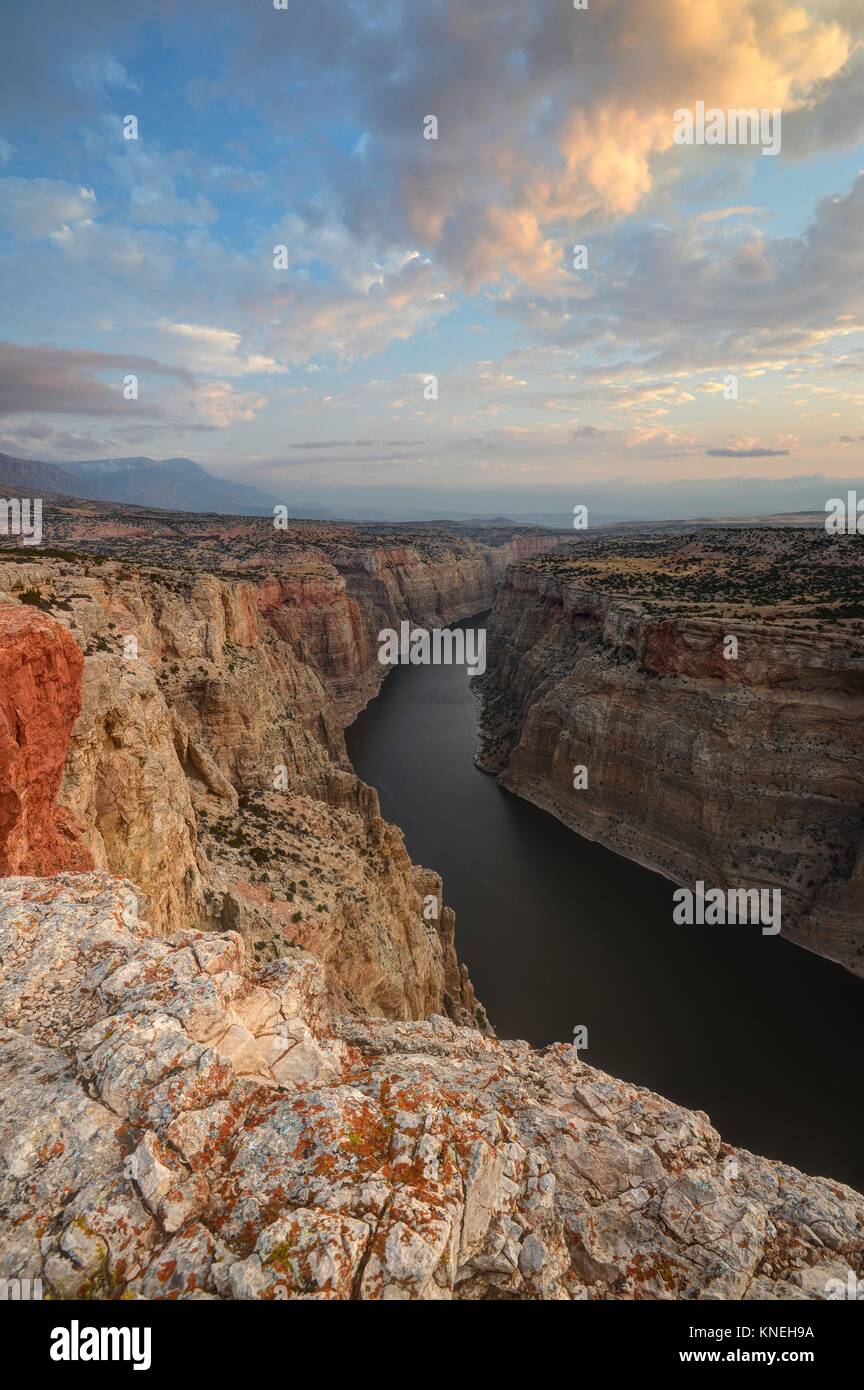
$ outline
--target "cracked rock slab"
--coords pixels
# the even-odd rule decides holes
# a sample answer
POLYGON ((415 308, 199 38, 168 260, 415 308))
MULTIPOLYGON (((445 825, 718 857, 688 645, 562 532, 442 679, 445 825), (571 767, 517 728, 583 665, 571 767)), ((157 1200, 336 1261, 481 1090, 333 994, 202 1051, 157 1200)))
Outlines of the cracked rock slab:
POLYGON ((706 1116, 590 1068, 561 1043, 540 1051, 435 1017, 417 1023, 328 1016, 322 963, 301 952, 259 971, 234 932, 149 936, 131 885, 105 874, 63 875, 0 883, 0 1276, 41 1279, 53 1296, 88 1298, 320 1300, 823 1299, 848 1269, 860 1276, 864 1262, 864 1198, 849 1188, 725 1146, 706 1116))

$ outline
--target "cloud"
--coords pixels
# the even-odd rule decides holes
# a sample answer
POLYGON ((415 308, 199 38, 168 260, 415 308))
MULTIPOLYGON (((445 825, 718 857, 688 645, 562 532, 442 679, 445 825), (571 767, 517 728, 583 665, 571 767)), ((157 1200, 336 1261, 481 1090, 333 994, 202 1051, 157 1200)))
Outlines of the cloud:
MULTIPOLYGON (((131 223, 167 226, 177 224, 206 224, 216 222, 218 215, 216 209, 206 195, 200 191, 202 176, 201 161, 196 159, 186 150, 167 152, 156 142, 147 139, 125 140, 122 134, 122 123, 117 119, 109 121, 103 142, 105 156, 118 183, 126 190, 128 197, 128 216, 131 223)), ((212 172, 208 170, 209 180, 215 181, 212 172)))
POLYGON ((96 196, 92 188, 78 187, 53 179, 31 179, 7 177, 0 179, 0 225, 16 236, 46 238, 55 232, 62 231, 67 224, 92 218, 96 210, 96 196))
POLYGON ((348 440, 331 439, 325 440, 292 442, 289 447, 294 450, 325 450, 343 448, 387 448, 411 446, 421 446, 425 441, 406 439, 385 440, 363 439, 348 440))
POLYGON ((764 209, 754 205, 741 205, 737 206, 712 209, 699 214, 695 220, 699 223, 711 223, 735 217, 747 215, 759 215, 764 214, 764 209))
POLYGON ((83 55, 73 58, 68 64, 68 69, 76 86, 94 94, 101 96, 115 89, 140 90, 138 85, 130 76, 122 62, 109 53, 83 55))
POLYGON ((667 454, 670 450, 690 452, 697 444, 696 434, 655 427, 650 428, 637 428, 627 440, 626 447, 631 450, 659 450, 667 454))
POLYGON ((204 224, 217 221, 217 213, 211 202, 203 194, 191 199, 164 196, 160 193, 144 187, 136 187, 131 191, 129 215, 133 222, 165 226, 177 223, 204 224))
POLYGON ((714 457, 739 458, 750 458, 784 456, 789 454, 790 450, 786 448, 776 449, 761 447, 742 448, 724 447, 716 447, 705 450, 706 455, 714 457))
POLYGON ((646 225, 597 237, 603 267, 568 291, 544 295, 525 289, 498 301, 499 312, 524 324, 549 345, 574 348, 602 345, 607 354, 617 345, 627 356, 586 372, 586 379, 607 385, 616 379, 635 383, 651 374, 713 370, 720 379, 727 373, 764 368, 770 370, 816 361, 832 342, 841 343, 864 324, 864 245, 858 231, 864 220, 864 173, 847 192, 822 200, 801 237, 730 239, 721 224, 646 225))
MULTIPOLYGON (((829 98, 832 80, 842 72, 850 51, 850 36, 839 22, 780 4, 738 0, 670 0, 593 5, 581 14, 558 2, 502 7, 497 0, 475 0, 470 17, 456 20, 450 8, 391 6, 391 26, 376 37, 375 63, 394 73, 383 97, 374 83, 361 112, 372 179, 393 226, 405 228, 474 285, 510 274, 523 283, 550 281, 560 274, 567 234, 579 220, 590 216, 619 217, 633 212, 653 189, 658 159, 674 155, 683 168, 689 153, 674 152, 672 112, 701 98, 707 105, 777 107, 787 110, 829 98), (439 114, 439 141, 422 142, 419 125, 426 111, 439 114)), ((370 190, 356 191, 348 181, 345 199, 366 210, 370 190)), ((364 33, 353 48, 359 64, 367 62, 364 33)))
POLYGON ((242 337, 240 333, 216 327, 160 320, 157 326, 159 330, 178 351, 184 366, 199 372, 218 372, 232 376, 241 376, 255 373, 272 374, 284 371, 273 357, 256 353, 244 353, 242 349, 242 337))
MULTIPOLYGON (((783 116, 783 145, 786 152, 799 157, 811 155, 832 147, 853 147, 864 135, 864 104, 861 100, 861 92, 864 85, 864 58, 856 51, 839 72, 817 89, 817 99, 783 116)), ((860 8, 856 19, 861 24, 860 8)), ((856 18, 850 11, 849 20, 856 18)))
MULTIPOLYGON (((123 399, 122 386, 124 376, 130 373, 178 374, 175 370, 149 358, 79 350, 66 350, 48 346, 29 347, 3 341, 0 345, 0 415, 8 416, 29 413, 45 414, 126 415, 133 413, 131 403, 123 399), (97 379, 95 372, 110 373, 113 379, 111 383, 97 379)), ((152 414, 156 407, 143 400, 137 403, 152 414)))
POLYGON ((121 433, 108 434, 59 428, 38 421, 9 425, 0 436, 0 451, 19 457, 34 458, 50 462, 74 459, 121 455, 134 435, 121 433))
POLYGON ((814 451, 842 433, 855 436, 862 402, 853 375, 864 364, 864 179, 819 204, 800 233, 809 172, 793 159, 845 147, 859 132, 863 14, 853 0, 595 0, 579 13, 566 0, 318 1, 279 12, 233 0, 194 0, 176 13, 88 0, 88 21, 46 0, 10 7, 8 45, 14 55, 0 101, 19 173, 30 159, 31 179, 0 178, 0 252, 5 309, 24 343, 50 341, 65 347, 22 349, 0 408, 111 417, 111 433, 205 431, 214 448, 307 455, 335 477, 339 466, 379 452, 369 467, 507 470, 527 484, 555 472, 581 477, 628 457, 636 471, 723 446, 723 458, 759 456, 759 437, 775 444, 767 456, 814 451), (762 160, 756 151, 681 149, 673 145, 673 110, 700 100, 719 106, 782 106, 782 160, 762 160), (115 384, 134 359, 148 379, 133 422, 115 384), (845 394, 819 394, 818 373, 846 372, 845 394), (139 111, 142 139, 124 142, 119 122, 129 109, 139 111), (423 402, 422 381, 428 371, 440 376, 440 402, 423 402), (722 402, 724 377, 734 373, 742 386, 735 404, 722 402), (469 334, 482 327, 484 362, 473 362, 469 334), (67 352, 46 371, 26 353, 67 352), (423 140, 424 117, 439 116, 439 140, 423 140), (585 271, 572 268, 572 246, 589 245, 585 271), (272 248, 289 248, 287 270, 275 270, 272 248))
MULTIPOLYGON (((81 453, 69 441, 86 437, 78 431, 40 425, 38 416, 57 415, 110 418, 120 441, 138 440, 170 431, 174 434, 220 431, 254 419, 267 404, 267 398, 256 392, 240 392, 227 380, 191 377, 186 371, 150 359, 45 347, 27 348, 0 342, 0 416, 17 421, 8 431, 25 449, 44 442, 53 454, 81 453), (138 399, 126 401, 121 390, 125 375, 141 373, 138 399), (94 372, 110 372, 114 380, 107 382, 98 379, 94 372)), ((125 444, 118 442, 108 452, 122 450, 125 444)))
POLYGON ((449 313, 453 306, 448 300, 447 283, 431 264, 416 254, 398 258, 395 264, 384 266, 366 260, 366 269, 356 262, 356 252, 352 264, 344 265, 334 279, 323 283, 302 274, 284 274, 272 270, 272 260, 258 277, 261 287, 245 298, 245 307, 262 325, 262 336, 272 354, 284 362, 305 362, 319 354, 343 363, 383 350, 389 343, 410 338, 420 327, 449 313))
POLYGON ((23 4, 6 4, 2 13, 5 60, 0 88, 0 117, 7 129, 14 124, 44 130, 53 130, 57 121, 83 118, 94 113, 103 99, 108 77, 118 72, 120 59, 105 57, 133 44, 140 20, 136 14, 110 0, 88 0, 85 23, 79 6, 54 4, 51 0, 29 0, 23 4), (98 46, 103 56, 93 53, 98 46))
MULTIPOLYGON (((178 418, 188 422, 188 428, 203 427, 217 429, 225 429, 237 423, 254 419, 267 403, 266 397, 253 392, 238 392, 229 381, 202 380, 195 383, 191 394, 185 396, 183 402, 184 410, 177 409, 178 418)), ((179 407, 180 401, 173 396, 168 396, 167 409, 175 405, 179 407)))
MULTIPOLYGON (((231 0, 211 0, 206 9, 211 44, 202 64, 198 26, 146 15, 200 70, 193 91, 199 109, 225 101, 254 109, 286 131, 325 125, 336 110, 352 138, 330 142, 317 170, 330 212, 362 242, 374 240, 380 249, 417 245, 471 287, 509 277, 538 284, 560 276, 567 242, 580 218, 627 216, 651 193, 665 164, 687 170, 694 152, 673 147, 673 110, 694 105, 782 107, 785 141, 802 154, 849 140, 860 127, 861 110, 856 98, 858 19, 853 5, 802 6, 767 0, 596 0, 581 13, 562 0, 472 0, 471 7, 393 0, 386 8, 328 0, 279 12, 266 5, 239 7, 231 0), (423 119, 431 112, 439 118, 439 139, 423 140, 423 119)), ((8 43, 18 57, 6 95, 16 116, 45 121, 45 108, 74 111, 134 84, 144 15, 106 0, 92 0, 85 27, 48 0, 35 0, 11 21, 8 43)), ((199 221, 212 215, 208 202, 152 194, 137 199, 138 215, 199 221)))

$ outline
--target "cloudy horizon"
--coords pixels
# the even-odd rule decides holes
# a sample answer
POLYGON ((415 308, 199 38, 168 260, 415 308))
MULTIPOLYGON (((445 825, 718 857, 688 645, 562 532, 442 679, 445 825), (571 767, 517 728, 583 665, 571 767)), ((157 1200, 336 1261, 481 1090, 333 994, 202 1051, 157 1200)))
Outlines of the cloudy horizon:
POLYGON ((849 0, 656 0, 591 0, 586 11, 560 0, 417 4, 322 0, 314 7, 209 2, 141 7, 15 0, 4 8, 4 79, 0 87, 0 273, 6 310, 0 337, 0 451, 54 463, 117 455, 188 456, 216 474, 300 503, 537 516, 589 499, 606 515, 654 516, 808 510, 864 473, 864 172, 864 7, 849 0), (676 111, 705 108, 782 111, 782 142, 770 158, 758 144, 676 144, 676 111))

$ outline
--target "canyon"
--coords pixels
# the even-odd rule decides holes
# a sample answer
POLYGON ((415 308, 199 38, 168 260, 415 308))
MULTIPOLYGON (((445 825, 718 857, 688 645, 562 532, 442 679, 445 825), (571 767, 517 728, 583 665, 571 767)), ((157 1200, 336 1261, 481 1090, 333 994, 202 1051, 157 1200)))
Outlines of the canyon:
MULTIPOLYGON (((386 530, 370 545, 349 527, 296 526, 288 535, 257 519, 180 518, 163 527, 163 515, 116 514, 95 504, 86 523, 71 501, 69 525, 54 515, 54 534, 66 544, 96 533, 101 553, 5 551, 0 569, 0 597, 56 633, 83 664, 79 711, 65 756, 54 748, 63 775, 54 820, 68 816, 79 827, 84 865, 128 877, 146 898, 149 929, 165 934, 192 923, 239 930, 262 962, 291 949, 311 949, 323 959, 333 999, 346 1006, 406 1019, 436 1012, 488 1027, 454 949, 454 923, 436 873, 411 865, 397 829, 381 819, 375 792, 355 778, 345 751, 343 729, 375 693, 386 674, 378 659, 377 631, 405 619, 435 627, 488 605, 509 560, 553 541, 541 532, 494 537, 481 543, 443 528, 419 529, 416 546, 390 543, 386 530), (140 553, 147 534, 156 534, 160 565, 141 568, 140 553), (423 916, 424 901, 432 898, 434 916, 423 916)), ((20 643, 27 650, 37 641, 35 628, 20 643)))
MULTIPOLYGON (((8 677, 0 736, 0 1016, 4 1081, 0 1118, 0 1273, 42 1279, 56 1296, 171 1298, 817 1298, 859 1264, 864 1246, 864 1200, 850 1188, 726 1146, 706 1117, 590 1067, 564 1043, 540 1050, 496 1039, 456 949, 454 920, 436 872, 411 863, 400 831, 381 817, 376 793, 354 775, 342 732, 381 686, 376 633, 405 621, 435 628, 493 606, 483 723, 500 703, 500 732, 483 754, 490 767, 519 751, 523 729, 553 729, 555 714, 531 715, 592 637, 565 635, 607 601, 566 602, 555 575, 535 580, 561 537, 528 528, 376 527, 296 522, 280 535, 258 518, 191 517, 67 500, 47 509, 46 549, 3 549, 0 567, 0 668, 8 677)), ((609 625, 661 653, 668 671, 695 662, 693 638, 649 631, 610 602, 609 625)), ((543 732, 507 765, 520 794, 541 795, 543 732)), ((815 926, 837 955, 852 949, 843 875, 831 910, 815 926)), ((831 682, 836 738, 852 672, 834 649, 811 680, 831 682)))
POLYGON ((720 889, 767 888, 782 893, 783 934, 795 942, 864 975, 864 611, 860 602, 863 559, 860 539, 815 531, 706 532, 697 536, 639 543, 613 540, 512 566, 488 623, 488 672, 474 683, 484 705, 478 765, 497 776, 501 785, 551 812, 573 829, 687 887, 699 880, 720 889))

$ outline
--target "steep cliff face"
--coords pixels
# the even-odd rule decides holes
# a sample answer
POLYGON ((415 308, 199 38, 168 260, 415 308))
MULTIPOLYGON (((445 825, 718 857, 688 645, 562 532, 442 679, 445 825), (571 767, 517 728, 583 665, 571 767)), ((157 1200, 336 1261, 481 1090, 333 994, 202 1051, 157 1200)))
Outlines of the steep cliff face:
POLYGON ((460 552, 437 542, 426 547, 333 545, 327 554, 308 545, 287 550, 277 570, 260 566, 254 553, 229 575, 186 568, 145 570, 109 560, 45 559, 0 565, 0 595, 10 603, 25 588, 34 588, 84 651, 84 697, 68 748, 61 799, 82 825, 90 864, 130 878, 145 896, 149 929, 163 934, 196 923, 241 931, 258 962, 273 961, 298 948, 310 949, 324 962, 330 997, 340 1008, 404 1019, 442 1012, 460 1023, 489 1027, 455 951, 453 919, 437 876, 410 863, 400 831, 381 819, 376 793, 356 779, 345 754, 343 727, 377 690, 386 672, 377 659, 377 631, 405 618, 437 626, 489 605, 494 590, 489 555, 497 548, 467 542, 460 552))
POLYGON ((83 659, 76 644, 60 625, 32 607, 0 607, 0 875, 53 873, 63 869, 82 870, 94 867, 75 816, 56 803, 73 724, 80 708, 83 659))
POLYGON ((483 702, 480 766, 497 774, 502 785, 551 811, 575 830, 686 885, 702 879, 710 887, 776 887, 782 890, 783 932, 800 943, 864 974, 864 917, 861 898, 864 827, 864 645, 856 626, 706 615, 698 603, 670 615, 664 606, 587 586, 585 580, 529 563, 512 568, 488 624, 487 674, 476 683, 483 702), (737 638, 737 656, 727 660, 723 645, 730 634, 737 638), (574 770, 584 767, 588 786, 574 788, 574 770))
POLYGON ((95 651, 86 660, 83 704, 72 737, 63 780, 62 798, 85 828, 94 866, 131 878, 147 896, 150 920, 159 931, 200 918, 203 895, 195 820, 189 784, 178 756, 171 713, 160 690, 153 671, 144 661, 126 661, 122 656, 95 651))
POLYGON ((826 1299, 859 1268, 864 1232, 864 1198, 843 1186, 726 1146, 707 1118, 587 1066, 569 1045, 534 1051, 522 1042, 500 1042, 440 1017, 414 1023, 330 1016, 320 959, 302 952, 256 971, 240 936, 191 931, 157 939, 143 931, 133 886, 101 874, 0 880, 0 1201, 8 1217, 0 1228, 0 1275, 43 1279, 46 1293, 65 1298, 382 1299, 826 1299))
POLYGON ((377 633, 406 619, 420 626, 435 627, 455 622, 488 609, 509 562, 521 556, 553 549, 555 536, 516 537, 498 546, 467 543, 457 551, 441 543, 427 555, 410 546, 335 547, 327 562, 310 560, 306 565, 257 585, 257 599, 269 624, 322 675, 343 724, 349 723, 379 688, 385 673, 377 658, 377 633))

